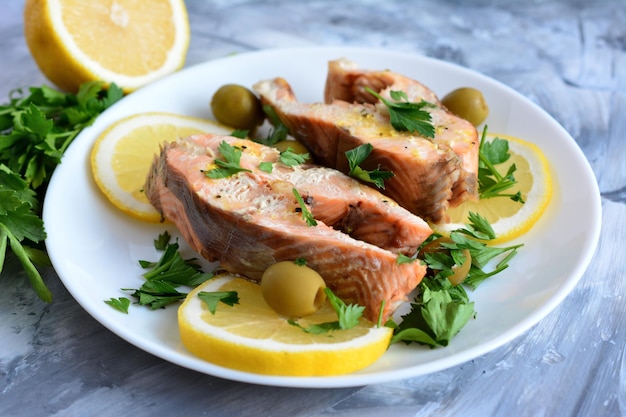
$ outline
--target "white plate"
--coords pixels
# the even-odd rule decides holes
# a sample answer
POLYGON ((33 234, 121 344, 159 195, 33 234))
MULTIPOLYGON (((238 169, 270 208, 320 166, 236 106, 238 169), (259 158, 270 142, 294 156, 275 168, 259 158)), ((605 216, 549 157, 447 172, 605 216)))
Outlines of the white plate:
POLYGON ((188 68, 131 94, 102 114, 93 126, 83 131, 69 148, 51 181, 45 201, 43 216, 48 235, 46 243, 53 264, 59 276, 74 298, 97 320, 113 332, 134 345, 163 359, 200 372, 228 379, 268 385, 318 388, 357 386, 412 377, 444 369, 467 361, 504 344, 527 330, 554 309, 573 288, 589 264, 599 237, 601 214, 599 191, 589 164, 575 142, 561 126, 540 108, 508 87, 479 74, 451 64, 427 58, 385 51, 337 47, 333 48, 282 49, 235 55, 188 68), (157 260, 159 255, 153 250, 153 240, 166 226, 142 224, 120 213, 103 198, 91 178, 88 159, 93 141, 108 125, 127 115, 149 111, 167 111, 199 117, 210 117, 208 103, 213 93, 220 85, 233 82, 249 86, 262 79, 281 76, 290 81, 300 101, 321 101, 328 60, 347 57, 367 69, 390 69, 421 81, 441 96, 459 86, 472 86, 482 90, 491 109, 487 123, 491 132, 516 136, 539 144, 553 166, 556 192, 547 212, 532 231, 520 239, 525 245, 506 271, 486 282, 471 296, 478 314, 446 348, 430 349, 414 345, 395 345, 375 364, 357 373, 334 377, 282 377, 258 375, 218 367, 194 357, 184 349, 178 335, 175 306, 156 311, 132 305, 128 315, 119 313, 104 303, 104 299, 129 295, 120 288, 138 288, 142 282, 139 259, 157 260))

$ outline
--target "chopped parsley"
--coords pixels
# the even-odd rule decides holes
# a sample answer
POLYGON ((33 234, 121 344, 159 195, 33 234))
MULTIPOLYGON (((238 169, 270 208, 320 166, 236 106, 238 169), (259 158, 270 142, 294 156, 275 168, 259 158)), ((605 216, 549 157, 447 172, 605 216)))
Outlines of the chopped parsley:
POLYGON ((239 297, 237 291, 217 291, 213 292, 201 291, 198 293, 198 297, 205 303, 211 314, 215 314, 217 307, 220 302, 233 307, 234 304, 239 304, 239 297))
POLYGON ((280 152, 280 161, 284 164, 288 166, 296 166, 304 163, 310 157, 308 153, 301 154, 294 152, 293 148, 288 147, 285 151, 280 152))
POLYGON ((407 131, 412 133, 416 133, 426 138, 434 138, 435 133, 435 129, 432 123, 432 118, 429 112, 423 109, 429 107, 433 107, 433 104, 423 100, 419 102, 410 102, 406 93, 402 91, 390 91, 390 96, 394 101, 388 100, 381 96, 369 87, 365 87, 365 90, 380 100, 388 109, 392 127, 398 131, 407 131))
MULTIPOLYGON (((483 240, 490 240, 495 238, 493 230, 487 221, 475 212, 469 216, 470 222, 466 227, 450 232, 450 240, 439 244, 440 250, 427 252, 420 256, 420 260, 428 267, 427 273, 418 287, 417 295, 411 303, 411 311, 402 317, 400 324, 396 324, 391 321, 387 324, 395 329, 391 343, 402 341, 407 343, 415 342, 431 346, 447 346, 451 339, 475 316, 474 303, 470 300, 465 287, 475 290, 484 280, 506 269, 510 261, 516 254, 521 244, 500 248, 488 246, 483 240), (453 268, 464 261, 462 254, 466 249, 472 257, 468 274, 461 285, 453 285, 448 278, 453 275, 453 268), (488 263, 498 257, 502 257, 491 271, 484 270, 488 263)), ((435 233, 421 247, 442 236, 435 233)))
POLYGON ((178 290, 180 286, 194 287, 213 277, 212 274, 203 272, 195 259, 183 259, 179 251, 179 246, 178 242, 170 243, 170 233, 164 232, 154 241, 156 249, 164 251, 159 260, 155 262, 142 260, 139 261, 140 266, 147 270, 142 276, 146 280, 139 289, 122 289, 133 291, 132 296, 136 298, 139 305, 148 306, 154 310, 182 300, 188 295, 178 290))
POLYGON ((242 149, 231 145, 223 140, 217 148, 224 158, 224 160, 219 159, 215 159, 215 163, 219 167, 208 170, 204 170, 203 173, 208 177, 213 179, 226 178, 240 172, 251 172, 251 171, 240 166, 240 161, 242 154, 242 149))
POLYGON ((385 189, 384 180, 392 178, 395 175, 390 171, 381 171, 379 166, 376 170, 368 171, 363 169, 359 166, 371 153, 374 147, 370 143, 366 143, 350 150, 345 153, 349 164, 349 175, 365 182, 369 182, 375 184, 378 188, 385 189))
POLYGON ((131 301, 128 298, 124 297, 123 297, 116 298, 112 298, 108 300, 105 300, 105 303, 109 305, 119 311, 123 313, 128 314, 128 309, 130 305, 131 301))
POLYGON ((294 187, 292 191, 299 205, 301 213, 302 213, 302 217, 306 222, 308 226, 317 226, 317 222, 314 218, 312 214, 308 209, 304 201, 299 193, 294 187))
POLYGON ((513 194, 504 192, 514 186, 517 182, 513 175, 517 168, 513 163, 504 175, 499 172, 494 166, 507 161, 510 157, 508 141, 497 137, 489 142, 485 140, 488 127, 484 127, 479 147, 479 158, 478 181, 479 195, 480 199, 484 199, 498 197, 507 197, 516 202, 525 203, 520 192, 513 194))
POLYGON ((315 324, 305 327, 300 326, 295 320, 289 320, 289 323, 300 328, 308 333, 317 334, 322 334, 331 332, 337 330, 344 330, 353 328, 357 325, 365 309, 364 307, 356 304, 347 304, 334 294, 329 288, 325 288, 324 291, 330 304, 336 313, 338 318, 336 321, 315 324))

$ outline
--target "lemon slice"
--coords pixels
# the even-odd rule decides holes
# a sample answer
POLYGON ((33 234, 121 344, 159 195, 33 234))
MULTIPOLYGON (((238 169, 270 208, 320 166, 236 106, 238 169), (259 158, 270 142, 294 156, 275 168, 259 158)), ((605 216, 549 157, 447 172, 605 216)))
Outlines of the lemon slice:
POLYGON ((464 226, 468 221, 468 212, 476 212, 486 218, 493 228, 497 238, 489 242, 496 244, 509 241, 518 237, 529 231, 542 215, 548 206, 553 193, 553 184, 548 161, 541 150, 536 145, 511 136, 490 134, 486 140, 492 140, 495 136, 508 140, 510 157, 508 161, 496 166, 499 172, 505 173, 512 164, 516 164, 516 170, 513 174, 518 183, 506 192, 512 194, 520 191, 525 203, 516 202, 506 197, 498 197, 480 200, 476 202, 468 201, 450 210, 450 224, 433 226, 435 230, 444 234, 464 226))
MULTIPOLYGON (((190 352, 207 361, 228 368, 259 374, 287 376, 321 376, 345 374, 362 369, 376 361, 387 350, 393 330, 387 327, 377 327, 363 319, 356 327, 345 330, 338 330, 325 334, 311 334, 292 324, 272 310, 264 301, 259 285, 232 275, 222 275, 206 282, 190 292, 177 313, 181 339, 184 345, 190 352), (237 291, 239 303, 232 306, 220 303, 213 315, 198 296, 201 291, 237 291)), ((337 321, 337 316, 327 302, 318 312, 297 321, 303 328, 314 323, 337 321)))
POLYGON ((92 173, 96 183, 107 199, 124 212, 144 221, 153 222, 161 222, 161 216, 149 202, 143 191, 148 172, 154 157, 159 152, 161 143, 196 134, 207 133, 226 135, 232 133, 232 129, 212 121, 169 113, 152 112, 133 115, 118 121, 107 128, 95 141, 90 158, 92 173))
POLYGON ((183 67, 189 45, 190 31, 186 8, 183 0, 156 0, 146 1, 122 0, 112 1, 106 0, 27 0, 24 12, 24 30, 27 43, 33 57, 43 73, 60 88, 73 92, 77 91, 80 84, 87 81, 102 80, 107 83, 114 82, 127 93, 183 67))

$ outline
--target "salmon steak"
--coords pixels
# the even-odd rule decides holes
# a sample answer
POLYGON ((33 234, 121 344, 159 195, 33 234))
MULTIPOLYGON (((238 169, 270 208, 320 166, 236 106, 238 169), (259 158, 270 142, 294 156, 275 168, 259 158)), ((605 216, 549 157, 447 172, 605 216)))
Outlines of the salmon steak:
POLYGON ((360 166, 362 169, 391 171, 395 176, 385 180, 382 192, 413 213, 430 222, 439 223, 448 222, 447 210, 467 200, 477 200, 478 147, 479 143, 477 130, 471 123, 450 113, 440 102, 435 93, 419 82, 389 70, 373 71, 360 70, 353 62, 344 59, 329 61, 324 93, 324 102, 308 103, 299 102, 290 84, 281 77, 260 81, 253 86, 264 105, 271 106, 282 123, 288 128, 291 135, 307 147, 317 163, 348 173, 350 168, 346 152, 368 142, 374 150, 360 166), (423 100, 430 104, 424 108, 430 115, 435 137, 428 138, 416 133, 396 129, 391 125, 389 111, 379 99, 367 91, 366 86, 387 100, 392 100, 391 92, 402 91, 410 102, 418 103, 423 100))
POLYGON ((383 194, 336 170, 309 163, 294 165, 284 163, 278 150, 246 139, 206 134, 193 136, 164 144, 159 155, 155 157, 144 188, 148 199, 164 218, 172 222, 192 248, 209 261, 218 261, 223 269, 259 281, 266 268, 279 261, 302 259, 322 276, 329 288, 346 303, 355 303, 365 307, 365 317, 375 322, 382 307, 382 316, 385 321, 417 286, 427 271, 419 261, 404 263, 398 262, 399 254, 414 255, 419 246, 432 232, 428 224, 383 194), (238 171, 223 177, 211 176, 226 158, 224 148, 238 153, 238 171), (312 225, 304 218, 309 213, 317 224, 312 225))

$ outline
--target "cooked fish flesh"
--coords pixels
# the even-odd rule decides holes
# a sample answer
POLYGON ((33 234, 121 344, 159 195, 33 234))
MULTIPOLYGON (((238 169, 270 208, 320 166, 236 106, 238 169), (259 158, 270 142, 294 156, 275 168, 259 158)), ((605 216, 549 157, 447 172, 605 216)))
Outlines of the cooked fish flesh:
POLYGON ((263 103, 271 106, 293 136, 307 146, 317 163, 337 169, 345 173, 350 172, 345 152, 365 143, 370 143, 375 149, 360 167, 370 170, 379 169, 393 172, 395 176, 385 181, 384 193, 412 212, 431 222, 438 223, 448 221, 447 210, 469 199, 477 199, 478 135, 474 126, 449 112, 442 106, 435 94, 421 83, 391 71, 366 71, 358 69, 351 61, 342 59, 330 62, 324 93, 325 102, 303 103, 298 101, 289 83, 281 77, 258 82, 253 86, 263 103), (435 131, 434 138, 426 138, 414 133, 396 130, 391 126, 388 110, 364 88, 368 87, 389 100, 391 91, 403 91, 411 102, 427 101, 434 106, 425 108, 430 113, 435 131))
POLYGON ((366 307, 365 316, 375 321, 384 303, 383 319, 387 318, 419 283, 427 270, 420 262, 398 263, 398 254, 412 255, 431 231, 427 224, 386 196, 333 169, 310 164, 290 166, 281 163, 278 150, 244 139, 212 135, 198 135, 165 144, 154 161, 145 186, 146 195, 164 218, 174 223, 190 246, 209 261, 219 261, 223 268, 258 281, 267 267, 276 262, 301 258, 321 275, 332 290, 347 303, 357 303, 366 307), (204 173, 216 167, 216 160, 224 159, 219 148, 223 141, 241 152, 239 166, 245 170, 224 178, 209 178, 204 173), (303 208, 297 200, 294 188, 305 203, 304 210, 308 210, 318 223, 310 227, 303 219, 303 208), (272 163, 273 171, 267 172, 258 168, 261 162, 272 163))

